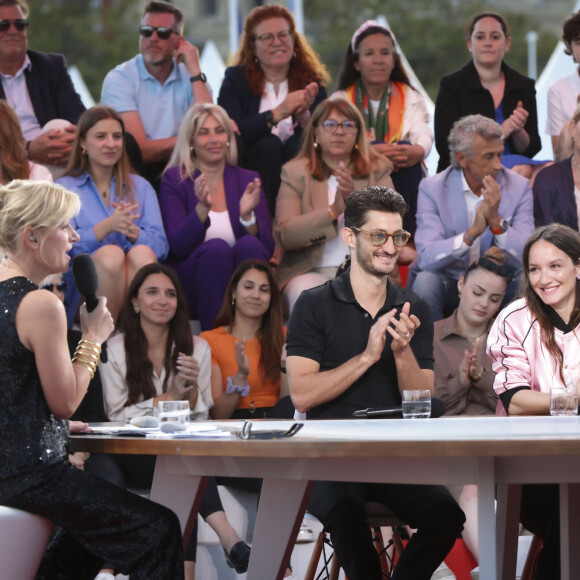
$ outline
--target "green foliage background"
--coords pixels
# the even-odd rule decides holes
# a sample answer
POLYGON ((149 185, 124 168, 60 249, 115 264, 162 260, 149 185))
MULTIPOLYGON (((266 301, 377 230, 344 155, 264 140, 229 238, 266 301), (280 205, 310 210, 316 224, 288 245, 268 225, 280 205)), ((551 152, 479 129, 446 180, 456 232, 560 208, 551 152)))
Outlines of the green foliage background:
MULTIPOLYGON (((380 14, 385 15, 415 72, 433 99, 436 95, 440 78, 464 65, 470 59, 465 44, 465 29, 472 16, 482 11, 497 9, 497 3, 468 0, 407 0, 395 2, 386 0, 306 0, 304 4, 306 34, 332 74, 334 88, 341 64, 353 31, 365 20, 380 14)), ((116 65, 134 56, 138 49, 137 29, 139 24, 141 3, 134 0, 29 0, 31 10, 29 34, 29 48, 65 54, 69 64, 79 68, 95 100, 99 99, 102 81, 106 73, 116 65)), ((545 30, 541 21, 528 15, 502 11, 510 24, 512 35, 512 47, 505 61, 521 73, 527 74, 527 52, 526 33, 531 30, 538 31, 538 72, 542 70, 550 55, 558 38, 554 32, 545 30)), ((187 23, 186 34, 203 36, 193 23, 187 23)), ((201 0, 180 0, 177 4, 201 0)))

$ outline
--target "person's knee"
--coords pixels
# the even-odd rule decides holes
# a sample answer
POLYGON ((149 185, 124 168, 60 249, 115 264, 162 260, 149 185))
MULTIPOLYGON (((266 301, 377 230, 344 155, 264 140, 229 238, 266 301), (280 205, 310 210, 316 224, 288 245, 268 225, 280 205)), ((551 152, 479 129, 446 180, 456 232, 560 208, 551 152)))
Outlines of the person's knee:
POLYGON ((130 249, 126 256, 129 267, 135 271, 148 264, 157 262, 157 258, 153 250, 148 246, 140 244, 142 245, 137 245, 130 249))
POLYGON ((93 257, 96 267, 100 275, 112 277, 123 275, 125 270, 126 255, 121 247, 111 244, 103 246, 93 253, 93 257))
POLYGON ((226 241, 220 238, 214 238, 203 243, 196 253, 196 262, 210 261, 213 266, 219 266, 220 263, 226 262, 231 263, 233 258, 233 249, 226 241))
POLYGON ((258 237, 251 235, 245 235, 237 240, 233 248, 234 261, 236 265, 246 259, 254 259, 266 261, 270 258, 264 245, 258 237))
POLYGON ((434 299, 442 302, 445 291, 445 285, 443 277, 439 274, 435 272, 421 271, 417 273, 413 282, 412 291, 418 294, 428 301, 434 299))

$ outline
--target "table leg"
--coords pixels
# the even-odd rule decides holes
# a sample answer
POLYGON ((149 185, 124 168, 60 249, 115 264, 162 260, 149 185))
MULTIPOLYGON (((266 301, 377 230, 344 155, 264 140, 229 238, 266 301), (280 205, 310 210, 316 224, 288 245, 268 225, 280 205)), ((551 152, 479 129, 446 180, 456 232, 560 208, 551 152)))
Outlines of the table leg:
POLYGON ((311 493, 313 482, 300 480, 264 479, 260 499, 248 572, 248 580, 281 580, 288 565, 293 546, 311 493))
POLYGON ((561 560, 561 580, 570 580, 577 578, 578 570, 580 570, 580 546, 578 542, 580 527, 580 484, 560 484, 560 538, 561 560))
POLYGON ((496 532, 495 521, 495 486, 494 463, 493 458, 487 457, 478 459, 478 524, 479 546, 479 576, 480 580, 495 580, 497 576, 496 532))
POLYGON ((179 519, 183 535, 184 546, 187 546, 196 520, 198 511, 207 483, 207 477, 204 477, 183 473, 183 457, 159 455, 157 458, 150 496, 150 499, 169 508, 176 513, 179 519))
POLYGON ((497 557, 499 569, 498 577, 503 580, 510 580, 515 577, 517 564, 517 556, 519 529, 519 522, 521 507, 521 500, 522 488, 521 484, 513 485, 501 484, 497 486, 497 505, 496 520, 497 542, 497 557))

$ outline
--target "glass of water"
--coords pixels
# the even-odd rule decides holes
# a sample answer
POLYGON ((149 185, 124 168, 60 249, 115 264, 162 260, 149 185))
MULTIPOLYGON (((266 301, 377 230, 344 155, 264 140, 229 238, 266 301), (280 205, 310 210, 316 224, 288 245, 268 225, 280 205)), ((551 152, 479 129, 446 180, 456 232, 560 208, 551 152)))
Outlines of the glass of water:
POLYGON ((189 421, 190 413, 189 401, 160 401, 158 407, 158 413, 159 423, 161 424, 165 422, 175 422, 183 424, 187 423, 189 421))
POLYGON ((578 394, 576 388, 571 388, 555 387, 550 390, 550 415, 555 416, 569 416, 578 414, 578 394))
POLYGON ((402 398, 402 414, 405 419, 429 418, 431 414, 431 395, 429 390, 404 390, 402 398))

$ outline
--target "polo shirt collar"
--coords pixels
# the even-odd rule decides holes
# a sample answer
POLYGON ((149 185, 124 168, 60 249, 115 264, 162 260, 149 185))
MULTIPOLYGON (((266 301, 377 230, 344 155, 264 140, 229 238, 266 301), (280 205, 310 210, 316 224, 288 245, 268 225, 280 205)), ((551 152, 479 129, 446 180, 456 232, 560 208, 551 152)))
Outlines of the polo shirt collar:
MULTIPOLYGON (((144 81, 150 79, 159 82, 147 69, 144 62, 142 54, 138 54, 137 57, 137 64, 139 76, 140 80, 144 81)), ((175 58, 174 58, 171 72, 165 83, 165 85, 170 82, 177 78, 177 64, 175 58)))
MULTIPOLYGON (((354 294, 350 280, 350 267, 344 273, 330 281, 333 292, 337 299, 343 302, 359 305, 354 294)), ((386 300, 380 312, 390 310, 398 306, 402 306, 406 301, 401 288, 393 283, 387 277, 387 295, 386 300)))

